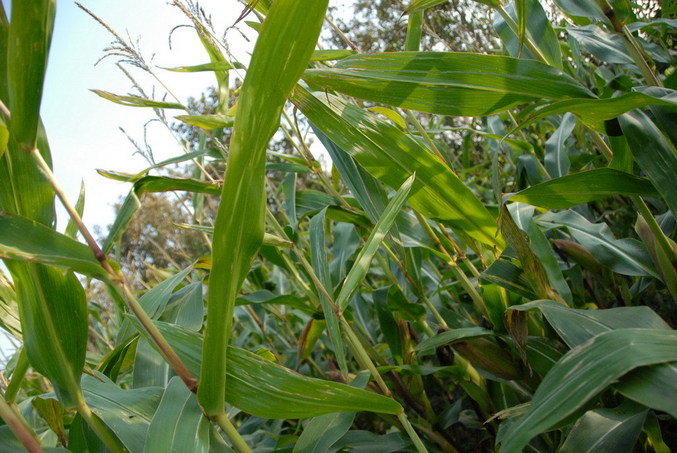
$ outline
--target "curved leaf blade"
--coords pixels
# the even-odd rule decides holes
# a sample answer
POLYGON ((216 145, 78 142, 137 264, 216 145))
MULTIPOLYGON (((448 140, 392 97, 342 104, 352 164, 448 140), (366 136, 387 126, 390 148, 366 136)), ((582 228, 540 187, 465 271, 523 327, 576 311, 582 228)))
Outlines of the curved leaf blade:
POLYGON ((395 52, 389 53, 358 55, 341 60, 331 69, 308 69, 304 74, 304 80, 311 85, 339 92, 362 99, 424 112, 460 116, 485 116, 504 111, 519 105, 540 99, 593 98, 592 93, 566 74, 548 65, 532 60, 522 60, 503 56, 462 53, 422 52, 395 52))
POLYGON ((621 329, 600 334, 572 349, 550 370, 534 394, 528 413, 511 425, 506 433, 500 451, 504 453, 520 452, 534 436, 552 427, 572 414, 606 388, 631 370, 639 367, 677 361, 677 332, 670 330, 638 329, 621 329))
MULTIPOLYGON (((242 410, 258 417, 276 419, 291 419, 308 418, 335 412, 355 412, 366 411, 390 414, 398 414, 403 408, 394 400, 384 396, 338 383, 304 376, 251 352, 232 346, 228 346, 229 365, 227 369, 228 383, 225 394, 225 401, 242 410)), ((195 373, 201 369, 203 342, 200 334, 169 323, 154 321, 156 325, 190 370, 195 373)))
POLYGON ((561 177, 530 187, 511 196, 511 200, 549 209, 566 209, 581 204, 619 195, 638 196, 657 196, 658 194, 654 186, 649 180, 624 172, 608 168, 601 168, 561 177))
POLYGON ((375 177, 392 188, 397 188, 415 172, 417 176, 408 201, 412 207, 426 216, 446 223, 459 232, 468 235, 485 244, 502 246, 503 242, 496 234, 497 224, 495 219, 477 197, 449 168, 444 162, 398 128, 380 119, 375 115, 345 103, 336 97, 323 94, 314 95, 299 86, 294 90, 292 101, 318 129, 375 177))

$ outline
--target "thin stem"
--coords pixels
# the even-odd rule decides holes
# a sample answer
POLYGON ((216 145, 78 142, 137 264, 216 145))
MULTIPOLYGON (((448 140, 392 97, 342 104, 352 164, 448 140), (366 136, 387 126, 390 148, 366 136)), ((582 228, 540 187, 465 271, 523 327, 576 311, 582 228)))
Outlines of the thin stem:
POLYGON ((186 367, 173 349, 155 326, 150 318, 124 283, 124 277, 113 270, 109 263, 105 254, 100 248, 82 220, 75 208, 70 202, 55 178, 50 168, 37 149, 33 149, 30 153, 57 196, 87 243, 94 255, 106 272, 110 275, 114 288, 119 291, 128 308, 132 311, 158 348, 163 356, 192 392, 196 391, 197 381, 186 367))
POLYGON ((213 419, 221 428, 227 436, 231 442, 234 449, 239 453, 252 453, 251 449, 244 440, 233 424, 231 422, 226 414, 221 414, 214 417, 213 419))
POLYGON ((36 435, 30 427, 24 423, 18 415, 6 401, 3 397, 0 397, 0 416, 5 422, 13 433, 30 453, 42 453, 43 450, 36 435))
POLYGON ((410 110, 406 110, 406 114, 407 118, 411 121, 414 126, 419 133, 426 142, 430 148, 447 166, 449 165, 447 161, 430 137, 427 131, 423 127, 416 117, 410 110))
POLYGON ((112 434, 97 416, 93 414, 91 410, 83 400, 77 408, 77 412, 94 432, 110 452, 115 453, 122 453, 127 452, 127 450, 116 436, 112 434))
MULTIPOLYGON (((537 58, 539 60, 547 64, 547 59, 538 46, 534 42, 532 38, 527 34, 525 34, 525 43, 527 47, 537 58)), ((508 13, 502 5, 496 8, 496 9, 514 33, 519 36, 518 25, 514 20, 508 13)))
POLYGON ((126 285, 113 286, 117 290, 123 290, 121 295, 127 306, 137 319, 158 349, 160 353, 170 366, 182 380, 191 392, 196 392, 197 388, 197 380, 188 369, 180 358, 158 329, 135 297, 126 285))
POLYGON ((36 147, 30 151, 31 155, 69 215, 90 248, 96 258, 104 269, 113 279, 121 282, 124 281, 123 277, 114 271, 108 262, 106 256, 99 246, 94 238, 85 225, 75 207, 71 204, 66 195, 56 180, 52 171, 36 147))
POLYGON ((425 453, 429 452, 414 429, 404 412, 397 413, 398 420, 400 421, 413 443, 418 453, 425 453))
POLYGON ((663 87, 663 83, 658 78, 649 65, 641 49, 633 35, 624 24, 622 27, 621 33, 623 37, 626 48, 640 70, 646 82, 650 85, 659 87, 663 87))

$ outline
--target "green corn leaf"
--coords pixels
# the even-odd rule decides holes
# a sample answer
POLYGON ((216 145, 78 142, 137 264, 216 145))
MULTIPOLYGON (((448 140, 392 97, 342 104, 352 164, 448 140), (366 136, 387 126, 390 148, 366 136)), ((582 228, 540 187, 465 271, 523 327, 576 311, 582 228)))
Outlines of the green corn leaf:
POLYGON ((601 310, 593 310, 573 309, 556 302, 547 300, 539 300, 516 306, 510 307, 510 310, 530 310, 539 309, 551 325, 570 348, 575 347, 601 333, 612 330, 632 328, 655 329, 671 329, 650 307, 623 307, 601 310))
POLYGON ((63 406, 67 408, 77 407, 83 402, 80 387, 80 378, 85 362, 88 329, 87 304, 85 293, 79 281, 72 273, 35 263, 6 262, 15 283, 17 298, 19 305, 24 344, 31 366, 37 371, 50 380, 63 406))
POLYGON ((421 342, 414 349, 420 353, 426 351, 432 350, 442 346, 470 339, 486 337, 495 335, 493 331, 478 327, 466 327, 443 332, 421 342))
POLYGON ((177 376, 170 380, 149 426, 143 451, 148 453, 161 452, 185 452, 208 453, 210 442, 210 422, 202 413, 194 394, 190 392, 177 376))
POLYGON ((444 162, 398 128, 380 119, 375 115, 346 104, 337 97, 320 94, 316 96, 297 86, 291 99, 295 104, 314 125, 333 142, 352 157, 373 176, 393 188, 397 188, 415 172, 417 176, 409 201, 412 207, 428 217, 443 221, 459 232, 468 235, 485 244, 502 246, 502 239, 496 236, 496 220, 475 195, 449 168, 444 162))
POLYGON ((213 264, 209 288, 207 322, 204 352, 206 359, 203 363, 198 398, 207 415, 224 412, 224 399, 228 340, 236 296, 251 263, 262 242, 266 196, 264 181, 265 173, 265 147, 278 127, 280 113, 286 99, 307 65, 318 38, 327 7, 327 0, 277 0, 273 5, 263 25, 253 53, 251 63, 243 84, 233 133, 221 201, 217 215, 213 246, 213 264))
POLYGON ((571 430, 559 452, 564 453, 598 453, 627 451, 635 444, 641 431, 648 412, 646 407, 632 403, 625 403, 620 406, 612 409, 597 409, 586 412, 576 423, 571 430))
MULTIPOLYGON (((542 300, 511 307, 511 310, 528 310, 539 309, 559 335, 570 347, 574 347, 601 333, 616 329, 633 328, 656 329, 670 329, 670 326, 648 307, 624 307, 601 310, 585 310, 571 309, 551 301, 542 300)), ((674 363, 639 369, 628 374, 615 388, 626 396, 646 406, 661 410, 673 415, 677 415, 677 395, 663 390, 671 387, 677 379, 677 367, 674 363)))
POLYGON ((545 168, 553 179, 565 176, 569 173, 570 163, 565 142, 571 134, 576 124, 576 119, 572 114, 568 113, 563 116, 561 124, 547 141, 545 145, 546 153, 544 159, 545 168))
POLYGON ((107 172, 109 177, 119 180, 134 181, 134 186, 122 204, 115 220, 109 231, 108 235, 102 249, 104 253, 108 253, 116 242, 120 240, 136 212, 141 206, 140 195, 145 192, 187 191, 197 193, 203 193, 215 195, 221 195, 221 188, 217 185, 204 182, 192 179, 184 179, 155 176, 145 176, 138 178, 139 175, 123 175, 107 172))
POLYGON ((134 190, 138 196, 144 192, 156 192, 181 191, 186 191, 198 193, 203 193, 217 195, 221 195, 221 188, 217 185, 204 182, 192 179, 184 179, 155 176, 146 176, 134 182, 134 190))
POLYGON ((445 2, 447 0, 413 0, 410 4, 405 10, 403 14, 410 14, 418 11, 422 11, 436 6, 445 2))
POLYGON ((2 117, 0 117, 0 160, 6 151, 8 146, 9 140, 9 130, 7 126, 2 117))
POLYGON ((107 274, 96 259, 89 247, 38 223, 22 217, 0 212, 0 258, 10 260, 31 261, 69 269, 82 274, 107 280, 107 274))
POLYGON ((367 274, 371 263, 383 240, 395 221, 396 217, 401 210, 409 194, 415 179, 415 174, 414 174, 406 180, 391 199, 378 221, 371 232, 369 237, 359 253, 353 265, 349 271, 344 281, 336 301, 337 306, 343 311, 347 307, 354 292, 363 281, 367 274))
POLYGON ((627 373, 638 367, 654 365, 677 360, 677 332, 670 330, 638 329, 621 329, 600 334, 572 349, 553 367, 543 380, 534 394, 528 413, 512 424, 505 434, 500 451, 504 453, 520 452, 534 436, 547 430, 574 413, 610 385, 627 373))
POLYGON ((314 132, 329 154, 335 167, 337 168, 343 180, 349 188, 351 192, 359 202, 365 212, 373 222, 376 222, 387 205, 387 195, 385 190, 378 180, 371 175, 362 167, 357 164, 351 156, 340 148, 323 133, 315 127, 313 127, 314 132))
POLYGON ((37 137, 40 120, 39 115, 44 80, 56 9, 56 0, 36 0, 27 5, 14 1, 8 35, 8 47, 6 55, 8 66, 8 72, 2 76, 8 78, 9 106, 12 116, 10 132, 16 141, 22 146, 30 150, 36 147, 37 137))
MULTIPOLYGON (((75 205, 75 209, 81 219, 83 216, 85 204, 85 197, 86 195, 84 181, 81 181, 80 191, 75 205)), ((64 234, 72 239, 76 239, 78 231, 77 225, 73 221, 70 217, 64 234)))
POLYGON ((541 108, 531 112, 519 127, 523 128, 544 117, 569 112, 573 113, 589 125, 594 127, 605 134, 603 121, 612 119, 632 110, 652 105, 665 106, 675 106, 676 102, 674 95, 652 96, 638 92, 631 92, 613 98, 595 99, 582 99, 578 98, 559 101, 551 103, 541 108))
POLYGON ((326 90, 333 90, 362 99, 430 113, 459 116, 485 116, 504 111, 522 104, 541 99, 558 100, 570 98, 593 98, 592 93, 564 73, 548 65, 530 60, 522 60, 501 56, 460 53, 425 52, 398 52, 380 54, 358 55, 342 59, 331 69, 313 69, 305 71, 304 78, 310 85, 326 90))
MULTIPOLYGON (((228 376, 225 401, 242 410, 258 417, 276 419, 293 419, 313 417, 336 412, 354 412, 367 411, 391 414, 397 414, 402 410, 401 406, 392 399, 377 394, 338 383, 304 376, 253 353, 233 346, 228 346, 229 365, 227 369, 228 376)), ((195 373, 199 372, 202 359, 202 339, 198 333, 167 323, 155 321, 157 327, 176 351, 189 369, 195 373)))
POLYGON ((324 61, 339 60, 349 56, 354 55, 356 51, 348 49, 327 49, 323 50, 315 50, 312 55, 310 61, 324 61))
POLYGON ((13 335, 16 339, 21 340, 22 336, 21 331, 19 311, 16 295, 13 283, 8 279, 4 272, 0 269, 0 327, 13 335))
POLYGON ((224 71, 232 69, 244 69, 243 65, 236 63, 230 63, 226 61, 216 61, 199 65, 185 66, 175 67, 171 68, 165 67, 160 68, 162 69, 175 72, 195 72, 218 71, 224 71))
POLYGON ((654 185, 665 201, 673 214, 677 216, 677 192, 674 187, 677 180, 677 151, 648 116, 640 111, 633 111, 620 117, 621 127, 637 163, 654 185))
POLYGON ((162 388, 156 387, 150 387, 128 390, 123 390, 101 374, 97 373, 96 377, 85 375, 82 380, 82 385, 84 396, 91 409, 118 438, 130 452, 143 452, 147 433, 152 419, 163 393, 162 388))
POLYGON ((592 22, 597 21, 608 23, 608 19, 597 2, 574 0, 555 0, 555 4, 559 7, 561 11, 574 21, 577 25, 586 25, 592 22))
POLYGON ((211 130, 221 128, 232 127, 234 123, 234 119, 233 117, 221 114, 211 114, 207 115, 186 115, 176 116, 175 118, 189 125, 195 126, 207 130, 211 130))
POLYGON ((137 96, 128 96, 118 95, 101 90, 93 90, 93 92, 103 98, 115 103, 126 106, 135 107, 144 107, 159 108, 176 109, 187 110, 184 106, 178 103, 159 101, 144 98, 137 96))
POLYGON ((659 277, 651 262, 649 255, 642 243, 632 238, 616 239, 613 234, 605 223, 592 223, 576 212, 569 210, 555 213, 545 213, 535 218, 536 222, 547 228, 566 227, 572 237, 600 262, 616 272, 626 275, 634 275, 659 277))
POLYGON ((654 186, 649 180, 620 171, 608 168, 602 168, 565 176, 530 187, 510 197, 512 201, 521 202, 548 209, 566 209, 580 204, 620 195, 626 195, 657 196, 658 194, 654 186))
POLYGON ((517 30, 508 24, 502 15, 495 13, 494 26, 510 56, 536 60, 542 59, 550 65, 562 70, 562 59, 558 37, 539 0, 518 0, 507 5, 504 9, 517 25, 517 30), (535 55, 531 48, 524 45, 528 36, 533 44, 541 55, 535 55))
MULTIPOLYGON (((334 287, 329 269, 325 231, 326 208, 311 219, 309 223, 309 228, 311 251, 311 264, 320 282, 331 297, 334 287)), ((326 322, 329 335, 339 367, 342 372, 347 374, 348 369, 345 352, 342 339, 339 321, 334 308, 323 292, 318 290, 318 294, 326 322)))

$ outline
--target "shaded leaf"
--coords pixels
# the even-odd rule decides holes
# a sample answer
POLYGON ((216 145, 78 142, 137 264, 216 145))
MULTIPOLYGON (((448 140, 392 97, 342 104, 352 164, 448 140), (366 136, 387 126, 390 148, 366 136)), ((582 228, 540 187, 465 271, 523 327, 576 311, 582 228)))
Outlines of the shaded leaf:
POLYGON ((549 209, 566 209, 580 204, 620 195, 633 196, 637 195, 646 196, 657 196, 658 194, 654 186, 649 180, 620 171, 609 168, 600 168, 557 178, 528 188, 510 197, 511 200, 529 204, 549 209))
POLYGON ((606 332, 598 335, 569 351, 545 377, 534 394, 528 413, 519 419, 508 428, 501 447, 502 452, 520 452, 534 436, 549 429, 573 413, 622 376, 635 368, 677 360, 677 332, 670 330, 638 329, 622 329, 606 332))
POLYGON ((191 393, 178 377, 174 377, 169 382, 166 388, 149 426, 143 451, 150 453, 159 452, 188 452, 205 453, 209 452, 210 436, 210 421, 202 414, 195 395, 191 393))

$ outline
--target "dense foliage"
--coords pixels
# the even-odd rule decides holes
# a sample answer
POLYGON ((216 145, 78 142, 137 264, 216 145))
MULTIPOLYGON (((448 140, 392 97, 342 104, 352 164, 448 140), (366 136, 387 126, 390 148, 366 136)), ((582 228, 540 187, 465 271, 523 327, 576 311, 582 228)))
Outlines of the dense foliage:
MULTIPOLYGON (((359 1, 354 19, 337 18, 330 2, 318 0, 262 0, 248 4, 246 22, 260 34, 250 62, 234 61, 197 5, 174 0, 201 39, 209 59, 204 65, 174 68, 179 72, 212 71, 217 90, 191 101, 96 91, 104 99, 132 107, 154 109, 162 121, 182 109, 175 131, 185 144, 175 157, 135 175, 109 170, 101 175, 132 184, 100 246, 80 220, 82 202, 69 203, 52 175, 50 149, 38 115, 56 0, 14 1, 10 20, 0 11, 0 254, 9 274, 0 273, 0 324, 23 344, 2 374, 8 379, 0 402, 0 451, 261 451, 297 452, 494 451, 669 451, 677 446, 677 254, 675 218, 677 211, 677 79, 674 44, 677 10, 667 2, 513 0, 375 2, 374 9, 359 1), (144 225, 166 209, 168 193, 176 193, 179 214, 159 226, 144 225), (55 231, 55 196, 72 218, 65 232, 55 231), (325 172, 311 152, 321 146, 332 162, 325 172)), ((158 74, 116 33, 112 51, 137 70, 158 74)))

